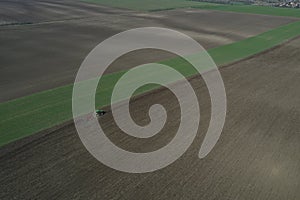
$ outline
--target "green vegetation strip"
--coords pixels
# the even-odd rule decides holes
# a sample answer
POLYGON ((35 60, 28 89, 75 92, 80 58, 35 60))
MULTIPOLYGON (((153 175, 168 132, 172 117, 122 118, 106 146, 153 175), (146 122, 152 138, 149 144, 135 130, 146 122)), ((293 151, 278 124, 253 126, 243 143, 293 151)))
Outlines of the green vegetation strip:
MULTIPOLYGON (((37 132, 72 119, 71 99, 72 95, 72 85, 65 86, 27 96, 3 103, 0 104, 0 146, 21 138, 28 136, 37 132)), ((209 50, 209 53, 216 62, 218 66, 236 61, 266 50, 297 36, 300 35, 300 22, 296 22, 289 24, 250 38, 231 44, 215 48, 209 50)), ((96 97, 97 106, 99 107, 111 104, 110 103, 110 97, 113 87, 118 80, 126 71, 123 71, 103 76, 100 81, 100 88, 97 92, 96 97)), ((181 72, 186 77, 194 75, 196 71, 191 67, 181 58, 176 58, 161 62, 162 64, 166 64, 181 72)), ((155 85, 148 85, 139 89, 138 93, 143 93, 159 86, 155 85)))
POLYGON ((166 10, 179 8, 183 8, 202 5, 214 5, 216 4, 208 3, 182 0, 83 0, 85 1, 94 3, 98 3, 104 5, 118 8, 122 8, 141 11, 153 11, 166 10))
POLYGON ((209 10, 213 10, 226 11, 242 13, 259 14, 267 15, 280 16, 291 17, 295 17, 299 18, 300 16, 300 9, 282 8, 267 6, 245 5, 229 5, 225 4, 213 5, 205 4, 207 5, 200 5, 190 6, 193 8, 204 9, 209 10))
POLYGON ((122 8, 135 10, 142 11, 154 11, 167 10, 181 8, 194 8, 210 10, 228 11, 233 12, 246 13, 259 14, 279 16, 300 17, 300 13, 299 9, 284 8, 280 8, 268 6, 243 5, 235 4, 219 4, 186 0, 83 0, 88 2, 97 3, 104 5, 118 8, 122 8))

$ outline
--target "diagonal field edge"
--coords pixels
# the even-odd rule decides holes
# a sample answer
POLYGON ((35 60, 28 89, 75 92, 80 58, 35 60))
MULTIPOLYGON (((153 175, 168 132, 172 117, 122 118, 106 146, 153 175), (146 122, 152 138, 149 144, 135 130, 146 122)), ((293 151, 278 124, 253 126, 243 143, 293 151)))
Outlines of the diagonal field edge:
MULTIPOLYGON (((43 130, 62 123, 72 118, 72 84, 68 85, 41 92, 6 102, 0 104, 0 146, 43 130)), ((218 66, 234 62, 261 52, 285 42, 290 39, 300 35, 300 21, 289 24, 258 35, 238 42, 211 49, 208 51, 218 66)), ((118 80, 126 71, 126 70, 110 74, 108 74, 102 77, 100 81, 100 89, 97 91, 96 98, 97 107, 101 107, 110 104, 110 99, 113 87, 118 80)), ((161 64, 165 64, 177 70, 187 77, 194 75, 197 71, 181 58, 175 58, 173 59, 160 62, 161 64)), ((156 85, 148 85, 138 90, 136 94, 140 94, 159 87, 156 85)))

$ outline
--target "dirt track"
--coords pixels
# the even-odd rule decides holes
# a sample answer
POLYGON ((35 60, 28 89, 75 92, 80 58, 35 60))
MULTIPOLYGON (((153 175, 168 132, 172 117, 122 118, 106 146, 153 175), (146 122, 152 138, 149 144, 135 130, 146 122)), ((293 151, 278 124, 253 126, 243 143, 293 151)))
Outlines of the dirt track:
MULTIPOLYGON (((0 1, 0 53, 0 94, 0 102, 5 101, 37 92, 72 83, 79 66, 85 57, 98 43, 115 34, 128 29, 147 26, 167 27, 181 31, 189 35, 198 41, 206 48, 210 48, 226 44, 249 37, 295 20, 291 18, 268 16, 196 10, 191 9, 150 13, 143 13, 109 8, 77 1, 65 0, 28 0, 24 1, 0 1)), ((138 54, 130 55, 120 61, 118 65, 112 66, 108 72, 111 72, 141 64, 169 58, 171 55, 158 52, 141 52, 138 54)))
MULTIPOLYGON (((300 200, 300 148, 299 144, 300 138, 300 109, 299 100, 300 70, 299 66, 300 38, 269 52, 230 66, 221 69, 228 97, 228 112, 225 126, 221 138, 213 151, 204 160, 199 160, 197 156, 208 123, 210 106, 206 88, 199 77, 194 77, 191 81, 200 99, 201 117, 200 129, 194 143, 180 159, 168 167, 156 172, 144 174, 128 174, 115 171, 103 165, 94 159, 83 147, 72 124, 44 132, 27 139, 16 142, 0 149, 1 154, 0 161, 0 199, 202 199, 209 200, 213 199, 286 200, 300 200)), ((162 103, 167 109, 169 116, 167 126, 156 136, 147 140, 131 138, 123 135, 114 124, 109 113, 100 120, 107 134, 115 143, 128 150, 139 152, 143 152, 157 149, 165 145, 173 137, 179 122, 179 108, 176 100, 168 90, 161 89, 134 99, 131 106, 133 116, 139 124, 145 124, 149 120, 146 115, 150 104, 149 99, 152 98, 151 104, 162 103)))

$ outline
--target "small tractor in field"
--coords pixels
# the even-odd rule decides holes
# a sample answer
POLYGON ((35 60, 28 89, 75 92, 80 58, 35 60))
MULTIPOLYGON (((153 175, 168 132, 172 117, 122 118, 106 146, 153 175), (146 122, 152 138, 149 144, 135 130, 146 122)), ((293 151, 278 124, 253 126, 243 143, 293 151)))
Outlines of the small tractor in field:
POLYGON ((102 116, 106 114, 106 111, 99 109, 100 110, 96 110, 96 115, 98 116, 102 116))

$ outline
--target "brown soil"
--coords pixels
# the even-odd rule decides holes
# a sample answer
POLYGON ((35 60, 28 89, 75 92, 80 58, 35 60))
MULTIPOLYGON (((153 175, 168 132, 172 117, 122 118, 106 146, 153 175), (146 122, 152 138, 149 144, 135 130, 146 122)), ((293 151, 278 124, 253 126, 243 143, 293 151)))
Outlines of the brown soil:
MULTIPOLYGON (((300 70, 299 66, 300 58, 300 38, 287 43, 271 51, 229 66, 220 69, 224 80, 228 99, 228 111, 225 126, 220 139, 213 151, 203 160, 198 159, 197 155, 207 127, 210 114, 210 103, 205 85, 199 76, 194 77, 190 80, 200 100, 201 114, 201 120, 198 134, 193 144, 183 156, 170 166, 156 172, 144 174, 129 174, 116 171, 105 166, 97 161, 86 151, 78 137, 73 124, 69 123, 38 134, 29 138, 14 143, 1 148, 0 165, 0 199, 178 199, 254 199, 263 200, 286 199, 295 200, 300 199, 299 187, 300 183, 300 142, 300 107, 299 100, 300 70)), ((179 122, 179 109, 177 101, 168 90, 162 88, 133 99, 131 103, 132 114, 137 123, 145 125, 148 121, 147 112, 150 105, 157 103, 163 104, 168 112, 168 121, 166 127, 158 135, 148 139, 135 139, 125 135, 115 126, 110 113, 101 118, 100 122, 111 140, 121 147, 132 151, 141 152, 150 151, 164 146, 174 135, 179 122)))
MULTIPOLYGON (((26 1, 0 1, 0 8, 0 58, 1 62, 0 75, 0 102, 31 94, 37 92, 68 84, 73 83, 77 71, 81 63, 86 56, 97 44, 116 33, 133 28, 149 26, 172 28, 190 35, 206 48, 211 48, 243 39, 296 20, 291 18, 212 11, 195 10, 191 9, 145 13, 117 9, 105 7, 94 4, 89 4, 82 1, 58 0, 28 0, 26 1)), ((172 57, 172 55, 155 51, 146 51, 125 56, 107 71, 108 73, 130 68, 140 64, 162 60, 172 57)))

